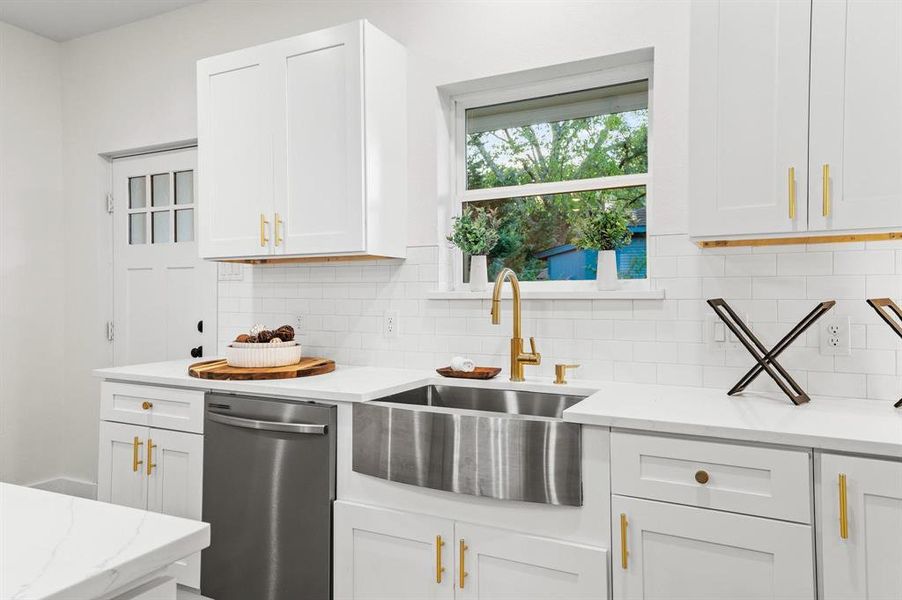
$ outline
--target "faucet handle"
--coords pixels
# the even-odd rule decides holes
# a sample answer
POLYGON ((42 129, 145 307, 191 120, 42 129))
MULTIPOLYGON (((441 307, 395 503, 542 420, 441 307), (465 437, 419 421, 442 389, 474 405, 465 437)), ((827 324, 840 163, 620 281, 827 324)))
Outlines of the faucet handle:
POLYGON ((538 352, 536 350, 536 346, 535 339, 534 337, 530 337, 529 339, 531 351, 531 354, 536 355, 538 355, 538 352))
POLYGON ((567 369, 577 368, 581 365, 577 364, 555 364, 555 384, 566 384, 566 373, 567 369))

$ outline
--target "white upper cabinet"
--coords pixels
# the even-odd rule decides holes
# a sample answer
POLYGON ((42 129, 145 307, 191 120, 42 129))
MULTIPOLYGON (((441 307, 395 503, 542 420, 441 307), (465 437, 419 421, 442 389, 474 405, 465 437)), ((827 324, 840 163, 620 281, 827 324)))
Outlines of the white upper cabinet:
POLYGON ((272 219, 273 184, 272 96, 265 92, 272 79, 271 65, 267 64, 265 48, 253 48, 203 60, 198 63, 198 164, 199 248, 202 257, 228 257, 269 254, 271 247, 261 230, 261 220, 272 219))
POLYGON ((809 223, 812 230, 875 229, 902 226, 902 2, 882 0, 814 0, 812 11, 810 170, 811 209, 809 223))
POLYGON ((902 598, 902 475, 902 463, 893 461, 824 454, 821 462, 819 523, 820 531, 823 600, 889 600, 902 598))
POLYGON ((806 2, 761 2, 757 0, 705 0, 692 3, 690 143, 690 234, 696 236, 773 233, 798 231, 806 229, 808 73, 810 5, 806 2))
POLYGON ((897 230, 902 222, 902 2, 878 0, 828 0, 769 2, 750 0, 701 0, 692 4, 692 31, 690 109, 690 236, 701 238, 765 236, 771 234, 897 230))
POLYGON ((276 258, 322 256, 406 256, 406 55, 402 46, 363 20, 198 61, 198 108, 200 248, 203 258, 276 258))

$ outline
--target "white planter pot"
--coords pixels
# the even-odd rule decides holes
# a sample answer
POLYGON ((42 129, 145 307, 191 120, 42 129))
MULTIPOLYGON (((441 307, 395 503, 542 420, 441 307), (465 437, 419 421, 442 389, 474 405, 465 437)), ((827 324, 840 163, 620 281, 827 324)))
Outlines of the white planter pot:
POLYGON ((487 287, 488 276, 487 271, 487 257, 484 255, 475 255, 470 257, 470 291, 485 291, 487 287))
POLYGON ((620 284, 617 273, 616 253, 614 250, 598 251, 597 264, 597 289, 605 291, 616 290, 620 288, 620 284))

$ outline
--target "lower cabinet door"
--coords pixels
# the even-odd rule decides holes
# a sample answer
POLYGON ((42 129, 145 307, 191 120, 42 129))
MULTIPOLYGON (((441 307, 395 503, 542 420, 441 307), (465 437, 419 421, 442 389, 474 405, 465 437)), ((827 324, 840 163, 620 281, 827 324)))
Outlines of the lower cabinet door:
POLYGON ((445 519, 339 501, 334 503, 334 597, 338 600, 351 599, 414 600, 452 599, 454 595, 453 579, 454 567, 453 538, 453 522, 445 519))
POLYGON ((454 555, 457 563, 454 578, 457 599, 561 600, 584 599, 604 599, 608 596, 606 551, 603 549, 487 527, 457 522, 455 528, 454 555))
POLYGON ((823 600, 899 600, 902 596, 902 462, 823 454, 821 464, 819 535, 822 547, 823 600))
MULTIPOLYGON (((148 481, 147 510, 190 519, 200 520, 202 507, 203 447, 203 435, 151 428, 147 432, 144 472, 148 481)), ((180 584, 200 589, 200 552, 174 563, 169 572, 180 584)))
POLYGON ((147 478, 145 472, 145 447, 148 431, 148 427, 101 421, 99 432, 98 500, 120 505, 143 509, 147 509, 147 478))
POLYGON ((812 528, 806 525, 653 501, 616 496, 612 496, 613 599, 720 600, 731 598, 747 600, 812 600, 815 596, 812 528))

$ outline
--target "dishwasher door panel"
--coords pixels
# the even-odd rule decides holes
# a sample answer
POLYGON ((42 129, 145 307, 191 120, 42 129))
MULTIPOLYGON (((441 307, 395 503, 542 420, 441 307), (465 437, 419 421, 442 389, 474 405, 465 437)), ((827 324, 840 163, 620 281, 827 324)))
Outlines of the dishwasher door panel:
POLYGON ((203 501, 203 520, 211 524, 211 545, 202 555, 202 594, 219 600, 327 600, 331 593, 331 549, 332 501, 334 497, 334 444, 335 408, 327 406, 210 395, 207 399, 203 501), (289 424, 303 424, 296 432, 271 429, 290 428, 289 424))

